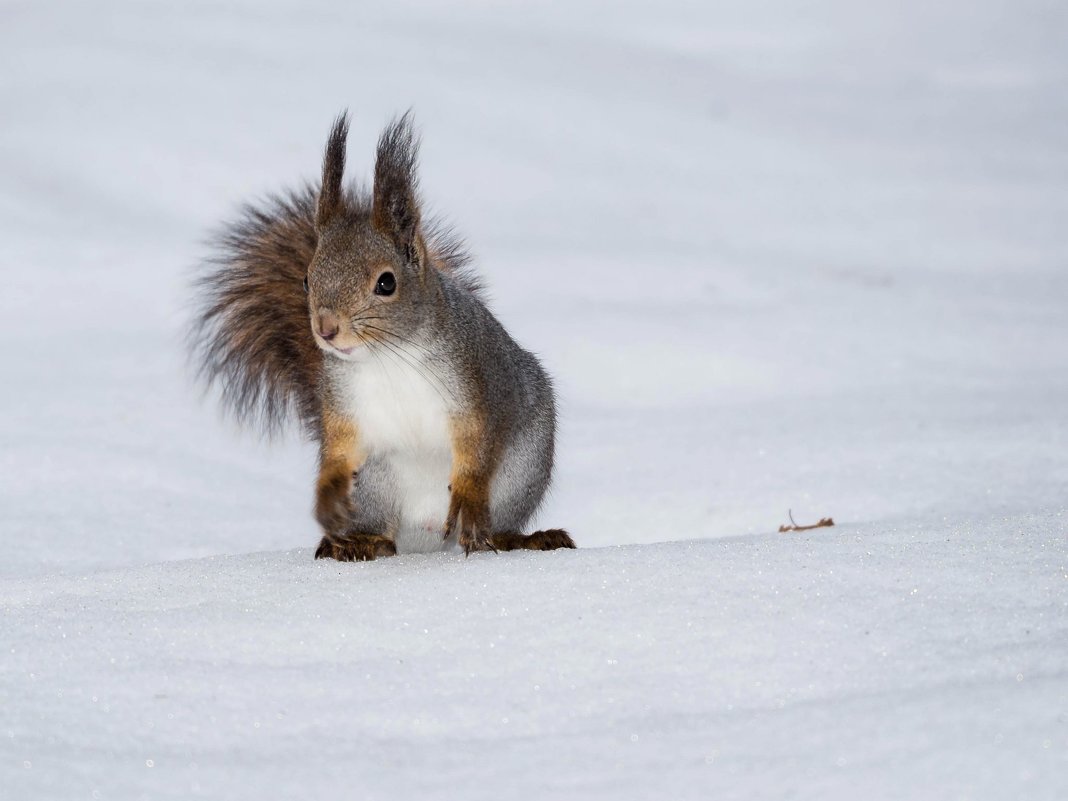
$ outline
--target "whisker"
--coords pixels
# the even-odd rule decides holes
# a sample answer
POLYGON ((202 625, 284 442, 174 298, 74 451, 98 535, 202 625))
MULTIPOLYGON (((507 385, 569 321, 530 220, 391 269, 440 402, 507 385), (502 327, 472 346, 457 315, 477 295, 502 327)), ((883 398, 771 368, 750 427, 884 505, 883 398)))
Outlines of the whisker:
POLYGON ((373 329, 387 336, 396 341, 407 345, 421 352, 432 359, 436 360, 438 355, 421 343, 403 336, 391 330, 378 326, 368 325, 365 327, 373 329))
MULTIPOLYGON (((369 346, 369 351, 379 364, 386 379, 389 385, 391 394, 393 395, 395 404, 399 405, 399 399, 392 378, 389 374, 389 370, 386 368, 385 363, 376 348, 369 346)), ((376 343, 378 340, 373 338, 376 343)))
MULTIPOLYGON (((367 325, 364 327, 378 332, 388 338, 405 343, 432 358, 437 357, 430 349, 421 344, 394 332, 379 326, 367 325)), ((455 394, 449 385, 436 370, 434 370, 432 365, 424 363, 421 365, 438 380, 444 389, 449 392, 455 399, 455 394)))
POLYGON ((442 389, 455 404, 459 401, 456 394, 439 375, 427 366, 419 363, 411 355, 406 353, 394 343, 390 343, 385 340, 380 340, 382 344, 391 350, 402 360, 406 363, 430 385, 448 407, 449 401, 442 393, 442 389))
POLYGON ((420 350, 430 356, 435 356, 424 344, 415 341, 393 331, 376 326, 370 326, 392 337, 420 350))
POLYGON ((370 316, 368 317, 354 316, 350 318, 350 323, 354 325, 358 324, 365 320, 380 320, 387 319, 383 316, 370 316))
MULTIPOLYGON (((367 334, 368 337, 384 348, 383 355, 388 357, 399 365, 406 365, 419 375, 439 396, 445 405, 449 405, 448 399, 442 394, 440 389, 434 384, 426 374, 401 351, 387 341, 373 334, 367 334)), ((392 378, 390 378, 390 383, 392 389, 392 378)))
POLYGON ((351 314, 350 317, 355 317, 373 309, 375 304, 374 302, 370 302, 361 309, 351 314))
POLYGON ((449 395, 453 403, 459 402, 455 392, 445 384, 442 378, 425 366, 420 364, 394 344, 378 335, 369 332, 365 335, 380 344, 390 352, 397 359, 406 364, 420 376, 439 396, 446 405, 450 405, 449 400, 442 393, 442 389, 449 395), (438 381, 436 385, 431 379, 438 381))

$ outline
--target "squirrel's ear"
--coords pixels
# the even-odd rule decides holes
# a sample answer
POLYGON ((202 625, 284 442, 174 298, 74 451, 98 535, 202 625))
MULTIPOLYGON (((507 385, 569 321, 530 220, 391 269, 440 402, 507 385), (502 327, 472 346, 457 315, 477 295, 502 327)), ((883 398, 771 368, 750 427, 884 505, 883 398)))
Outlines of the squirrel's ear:
POLYGON ((341 113, 334 122, 324 155, 322 183, 317 206, 315 222, 317 229, 322 230, 344 207, 342 184, 345 163, 347 138, 349 125, 347 111, 341 113))
POLYGON ((413 131, 409 111, 384 130, 379 140, 375 167, 372 217, 375 228, 389 239, 407 260, 421 267, 424 260, 424 248, 419 228, 420 216, 415 173, 418 143, 413 131))

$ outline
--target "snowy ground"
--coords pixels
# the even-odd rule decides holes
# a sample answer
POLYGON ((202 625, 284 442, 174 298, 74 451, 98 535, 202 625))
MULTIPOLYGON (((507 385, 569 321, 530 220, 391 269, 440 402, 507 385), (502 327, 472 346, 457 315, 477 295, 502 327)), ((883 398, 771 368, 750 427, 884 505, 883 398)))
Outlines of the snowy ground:
POLYGON ((369 797, 378 798, 1068 798, 1068 65, 1068 13, 1058 3, 730 2, 517 8, 486 4, 285 4, 9 3, 0 10, 0 376, 0 799, 369 797), (581 547, 570 553, 408 557, 355 566, 311 561, 313 452, 295 439, 266 444, 235 431, 191 386, 181 351, 187 279, 205 233, 240 201, 315 173, 328 123, 343 105, 354 112, 349 164, 366 175, 377 130, 395 112, 413 106, 424 132, 425 197, 469 236, 500 317, 557 375, 562 411, 558 482, 540 522, 570 527, 581 547), (780 536, 788 508, 802 523, 833 514, 837 528, 780 536))

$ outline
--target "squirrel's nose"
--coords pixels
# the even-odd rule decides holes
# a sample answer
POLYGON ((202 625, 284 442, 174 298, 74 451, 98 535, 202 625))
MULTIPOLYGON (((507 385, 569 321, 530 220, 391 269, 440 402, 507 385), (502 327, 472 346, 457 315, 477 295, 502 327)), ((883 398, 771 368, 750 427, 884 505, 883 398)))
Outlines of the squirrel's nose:
POLYGON ((332 312, 325 310, 321 310, 318 314, 318 334, 325 340, 329 341, 336 337, 339 332, 340 327, 338 319, 332 312))

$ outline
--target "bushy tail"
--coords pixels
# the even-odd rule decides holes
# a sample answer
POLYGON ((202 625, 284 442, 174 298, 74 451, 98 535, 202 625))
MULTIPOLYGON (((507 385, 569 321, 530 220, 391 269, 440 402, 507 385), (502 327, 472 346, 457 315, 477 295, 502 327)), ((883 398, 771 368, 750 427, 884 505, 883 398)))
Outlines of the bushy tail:
POLYGON ((220 392, 224 404, 240 421, 275 434, 295 415, 310 435, 317 430, 320 413, 319 384, 323 355, 315 343, 308 322, 307 300, 303 283, 318 241, 314 221, 317 191, 309 185, 301 190, 270 198, 259 206, 246 205, 238 219, 223 228, 212 243, 213 254, 204 264, 195 286, 197 309, 188 341, 200 379, 220 392))
MULTIPOLYGON (((237 220, 225 226, 212 242, 213 253, 203 264, 195 285, 196 311, 188 341, 197 374, 207 387, 217 389, 225 406, 241 421, 270 434, 278 432, 295 417, 310 438, 318 435, 321 406, 319 389, 324 358, 311 333, 304 282, 317 242, 315 219, 318 188, 309 185, 298 191, 271 197, 263 204, 245 206, 237 220)), ((427 245, 432 265, 477 293, 477 279, 465 270, 469 257, 459 241, 444 226, 427 225, 427 245)), ((370 197, 349 189, 346 200, 349 206, 370 214, 370 197)))

